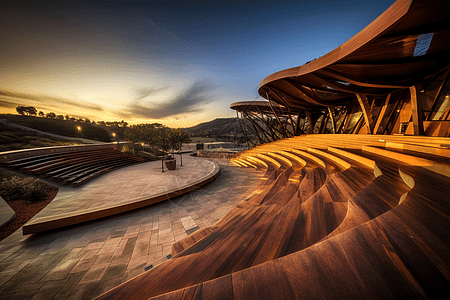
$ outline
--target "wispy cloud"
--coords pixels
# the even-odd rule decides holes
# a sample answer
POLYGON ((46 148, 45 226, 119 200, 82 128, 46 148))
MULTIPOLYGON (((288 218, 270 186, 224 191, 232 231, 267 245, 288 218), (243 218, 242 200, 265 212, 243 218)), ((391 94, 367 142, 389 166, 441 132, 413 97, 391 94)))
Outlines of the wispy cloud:
POLYGON ((154 95, 161 91, 165 90, 169 88, 169 86, 164 86, 166 87, 158 88, 143 88, 138 90, 137 93, 138 95, 135 101, 138 101, 143 99, 149 96, 154 95))
POLYGON ((139 97, 130 103, 129 108, 129 113, 132 115, 146 118, 157 119, 162 119, 167 117, 176 116, 183 114, 189 114, 203 111, 203 106, 213 100, 212 96, 210 92, 217 87, 211 82, 207 80, 201 80, 194 83, 173 98, 161 103, 154 103, 150 101, 143 101, 144 98, 155 93, 155 90, 147 90, 147 93, 142 92, 141 97, 139 97))
POLYGON ((0 90, 0 95, 2 102, 9 105, 8 107, 14 107, 18 105, 28 105, 37 106, 41 104, 42 108, 36 107, 38 109, 48 108, 62 106, 67 110, 80 108, 93 111, 100 112, 104 110, 101 106, 91 103, 84 101, 79 101, 60 97, 56 97, 45 95, 41 95, 22 93, 15 92, 4 90, 0 90))

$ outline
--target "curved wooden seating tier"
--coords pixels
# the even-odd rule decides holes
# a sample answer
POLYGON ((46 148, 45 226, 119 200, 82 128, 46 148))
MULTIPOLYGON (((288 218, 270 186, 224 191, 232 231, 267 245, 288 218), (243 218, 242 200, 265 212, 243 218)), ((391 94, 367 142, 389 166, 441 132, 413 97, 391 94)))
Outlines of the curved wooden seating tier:
POLYGON ((40 155, 10 161, 6 163, 6 167, 19 169, 22 171, 35 175, 43 175, 55 180, 59 180, 65 183, 69 183, 76 186, 80 185, 100 175, 118 168, 137 163, 146 161, 145 159, 120 152, 114 149, 98 149, 100 150, 78 151, 40 155))
POLYGON ((318 141, 316 137, 304 136, 280 140, 244 152, 236 160, 241 161, 241 166, 265 168, 266 172, 251 194, 215 225, 202 229, 173 245, 173 258, 102 295, 99 299, 133 299, 155 297, 155 299, 266 298, 272 297, 289 299, 309 297, 334 298, 354 297, 359 298, 400 297, 425 298, 448 293, 450 250, 448 227, 450 214, 448 177, 442 175, 448 162, 443 139, 427 138, 393 137, 397 143, 421 150, 421 143, 433 144, 443 156, 422 152, 415 157, 412 150, 407 153, 388 151, 391 136, 352 137, 347 141, 347 135, 320 135, 324 138, 320 147, 314 148, 318 141))

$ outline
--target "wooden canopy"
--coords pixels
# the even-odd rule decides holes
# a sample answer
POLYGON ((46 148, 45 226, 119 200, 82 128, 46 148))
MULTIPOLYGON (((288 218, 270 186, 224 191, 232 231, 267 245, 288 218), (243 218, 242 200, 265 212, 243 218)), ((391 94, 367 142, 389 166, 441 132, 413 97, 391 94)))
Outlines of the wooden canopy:
POLYGON ((280 71, 267 77, 260 83, 258 91, 261 96, 292 108, 317 109, 325 106, 330 107, 347 105, 353 101, 358 94, 366 95, 381 96, 425 82, 427 78, 447 68, 450 64, 450 39, 449 4, 447 0, 398 0, 378 18, 359 33, 338 48, 315 60, 300 66, 280 71))

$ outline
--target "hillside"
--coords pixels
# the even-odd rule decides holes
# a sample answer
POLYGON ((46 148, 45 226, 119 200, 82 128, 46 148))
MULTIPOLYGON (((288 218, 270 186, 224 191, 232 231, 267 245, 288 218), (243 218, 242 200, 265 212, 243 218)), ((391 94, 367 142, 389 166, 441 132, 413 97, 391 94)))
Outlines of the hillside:
POLYGON ((186 132, 192 135, 199 136, 213 136, 217 137, 224 136, 230 136, 241 135, 243 134, 238 121, 237 118, 218 118, 208 122, 201 123, 192 127, 186 128, 181 128, 186 132))
POLYGON ((106 130, 94 125, 81 122, 72 121, 49 118, 4 114, 0 114, 0 119, 5 119, 9 122, 42 131, 69 137, 80 137, 88 139, 106 142, 110 142, 110 136, 106 130), (81 127, 79 131, 77 127, 81 127))
POLYGON ((0 152, 24 149, 45 147, 62 146, 72 145, 79 144, 83 143, 79 141, 69 141, 53 137, 43 135, 33 132, 16 128, 10 127, 4 124, 0 123, 0 152))

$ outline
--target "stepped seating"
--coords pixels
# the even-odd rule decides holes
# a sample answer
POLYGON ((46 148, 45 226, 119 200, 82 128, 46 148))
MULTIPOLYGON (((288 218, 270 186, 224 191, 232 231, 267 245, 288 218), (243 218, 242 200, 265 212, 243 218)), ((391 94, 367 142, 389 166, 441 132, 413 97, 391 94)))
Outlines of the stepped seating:
POLYGON ((59 181, 77 186, 81 185, 92 179, 105 173, 114 170, 118 168, 145 161, 145 159, 120 152, 114 149, 98 149, 100 150, 81 151, 77 151, 62 153, 55 153, 40 155, 8 161, 5 165, 10 168, 19 169, 24 172, 35 175, 44 176, 59 181))
POLYGON ((265 168, 266 172, 251 194, 215 225, 200 230, 173 245, 173 258, 102 295, 100 299, 140 298, 165 299, 241 299, 280 298, 284 299, 315 298, 439 298, 449 293, 450 236, 449 174, 448 139, 399 136, 310 135, 276 141, 244 152, 234 162, 238 166, 265 168))

